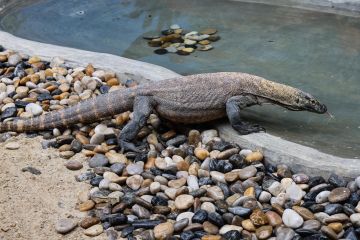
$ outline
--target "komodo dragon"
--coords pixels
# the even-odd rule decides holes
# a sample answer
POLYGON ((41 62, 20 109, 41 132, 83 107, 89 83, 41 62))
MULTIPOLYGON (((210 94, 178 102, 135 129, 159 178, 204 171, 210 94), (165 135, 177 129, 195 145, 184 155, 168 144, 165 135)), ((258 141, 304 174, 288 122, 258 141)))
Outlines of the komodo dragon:
POLYGON ((119 145, 122 150, 141 151, 131 141, 135 138, 140 130, 146 123, 148 117, 153 110, 162 118, 179 123, 201 123, 221 118, 227 115, 232 127, 241 134, 249 134, 265 130, 261 126, 248 123, 241 120, 240 115, 241 110, 247 107, 269 103, 278 105, 294 111, 300 111, 304 110, 317 113, 327 113, 327 107, 320 103, 311 95, 293 87, 273 82, 260 77, 244 73, 234 72, 221 72, 217 73, 208 73, 178 77, 111 92, 82 102, 74 106, 61 110, 48 113, 35 118, 25 119, 20 118, 0 124, 0 132, 8 131, 23 132, 35 131, 55 128, 68 127, 77 123, 89 123, 133 109, 133 118, 122 130, 119 137, 119 145))

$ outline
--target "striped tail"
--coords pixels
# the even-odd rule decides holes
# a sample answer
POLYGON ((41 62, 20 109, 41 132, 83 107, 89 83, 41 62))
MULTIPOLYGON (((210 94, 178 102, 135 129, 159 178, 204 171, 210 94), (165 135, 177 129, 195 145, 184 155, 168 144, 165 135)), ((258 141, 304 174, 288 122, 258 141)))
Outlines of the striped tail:
POLYGON ((77 123, 88 123, 95 122, 103 118, 115 115, 132 109, 135 92, 133 89, 128 88, 115 91, 92 98, 79 103, 78 104, 61 110, 49 112, 48 114, 44 114, 38 117, 25 119, 17 118, 13 121, 9 121, 4 123, 0 123, 0 132, 12 131, 15 132, 23 132, 38 131, 48 129, 69 127, 77 123))

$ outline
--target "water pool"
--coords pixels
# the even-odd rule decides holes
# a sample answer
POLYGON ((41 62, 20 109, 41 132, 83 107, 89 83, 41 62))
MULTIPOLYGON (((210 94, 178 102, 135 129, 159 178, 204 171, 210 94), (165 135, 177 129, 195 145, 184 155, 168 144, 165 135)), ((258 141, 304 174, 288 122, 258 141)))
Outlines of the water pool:
POLYGON ((336 155, 346 157, 360 157, 360 22, 360 18, 261 4, 211 0, 192 1, 160 0, 155 1, 137 0, 108 0, 98 1, 78 0, 74 1, 39 0, 35 1, 16 1, 2 11, 0 17, 1 28, 23 38, 94 51, 105 52, 160 65, 182 74, 223 71, 242 71, 262 76, 270 80, 281 82, 300 88, 316 96, 327 105, 330 112, 334 115, 336 119, 330 119, 325 116, 304 112, 290 112, 275 106, 255 107, 247 110, 247 118, 266 127, 269 133, 336 155), (179 56, 174 54, 156 55, 141 37, 145 34, 155 33, 168 27, 174 22, 189 30, 211 27, 217 28, 222 39, 214 44, 215 48, 208 52, 197 52, 189 56, 179 56))

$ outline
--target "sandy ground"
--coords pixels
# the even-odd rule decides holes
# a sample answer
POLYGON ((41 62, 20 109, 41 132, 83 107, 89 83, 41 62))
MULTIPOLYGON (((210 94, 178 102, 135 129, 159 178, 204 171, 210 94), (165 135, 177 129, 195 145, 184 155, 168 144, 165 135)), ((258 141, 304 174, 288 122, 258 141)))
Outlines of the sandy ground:
MULTIPOLYGON (((80 183, 75 180, 74 176, 81 172, 85 172, 88 164, 84 164, 84 168, 78 171, 70 171, 63 166, 66 160, 58 157, 58 151, 55 149, 42 149, 41 144, 42 137, 32 138, 28 138, 24 136, 11 137, 7 142, 12 141, 16 141, 21 144, 19 150, 8 150, 4 148, 5 143, 0 143, 0 240, 21 239, 91 239, 96 240, 103 239, 107 239, 105 233, 97 237, 91 238, 87 237, 82 233, 82 229, 78 227, 73 231, 66 235, 57 234, 54 228, 55 222, 61 218, 71 218, 75 220, 80 220, 86 214, 76 210, 75 206, 77 202, 77 194, 82 190, 89 189, 89 185, 85 183, 80 183), (41 175, 34 175, 28 172, 22 172, 21 169, 28 166, 32 166, 41 171, 41 175)), ((73 158, 85 163, 87 158, 80 154, 76 154, 73 158)))

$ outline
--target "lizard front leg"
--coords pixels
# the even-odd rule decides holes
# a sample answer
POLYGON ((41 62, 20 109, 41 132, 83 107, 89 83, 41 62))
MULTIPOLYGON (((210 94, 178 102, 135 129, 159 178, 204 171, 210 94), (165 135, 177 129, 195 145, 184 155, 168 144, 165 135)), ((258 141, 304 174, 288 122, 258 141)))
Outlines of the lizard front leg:
POLYGON ((232 97, 226 101, 226 109, 227 115, 232 126, 232 127, 242 135, 263 131, 265 131, 265 129, 259 125, 255 124, 251 124, 247 122, 242 121, 240 117, 240 111, 245 108, 248 107, 258 104, 259 104, 256 97, 252 95, 246 94, 248 95, 241 95, 232 97))
POLYGON ((150 97, 146 96, 139 96, 135 98, 133 108, 133 117, 131 121, 123 128, 119 136, 119 146, 122 152, 126 151, 130 151, 141 152, 141 150, 132 143, 130 142, 135 139, 141 128, 144 127, 151 112, 153 108, 152 102, 150 97))

